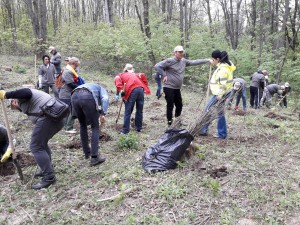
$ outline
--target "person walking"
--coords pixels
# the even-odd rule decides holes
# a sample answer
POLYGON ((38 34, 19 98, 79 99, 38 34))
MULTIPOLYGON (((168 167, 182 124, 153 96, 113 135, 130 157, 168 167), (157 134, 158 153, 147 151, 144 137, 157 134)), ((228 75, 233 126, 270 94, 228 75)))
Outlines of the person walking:
MULTIPOLYGON (((212 96, 208 102, 205 108, 206 113, 214 105, 218 103, 220 100, 224 101, 224 94, 230 92, 232 88, 233 78, 233 72, 237 69, 229 59, 228 53, 225 51, 216 50, 212 52, 212 64, 218 67, 214 72, 210 81, 210 89, 212 93, 212 96)), ((224 139, 227 137, 227 130, 226 123, 225 114, 224 110, 219 112, 218 117, 217 127, 218 133, 213 137, 224 139)), ((208 122, 200 131, 200 136, 207 136, 209 124, 208 122)))
POLYGON ((251 80, 250 85, 250 107, 253 108, 258 109, 260 104, 260 95, 261 97, 260 91, 261 93, 260 89, 264 90, 265 85, 266 87, 265 79, 265 75, 263 74, 267 74, 267 72, 266 70, 262 70, 262 71, 255 72, 255 73, 251 75, 250 80, 251 80))
POLYGON ((49 53, 53 55, 51 56, 50 60, 50 63, 54 65, 55 67, 55 73, 56 77, 60 72, 61 74, 61 62, 62 60, 61 55, 57 50, 55 47, 51 46, 49 48, 49 53))
POLYGON ((41 176, 42 180, 38 183, 33 185, 32 188, 37 190, 43 188, 47 188, 56 182, 55 173, 52 164, 51 150, 48 144, 49 140, 57 133, 62 129, 64 123, 63 120, 59 121, 55 121, 43 115, 41 108, 44 104, 52 98, 50 95, 42 91, 33 89, 25 88, 21 89, 7 92, 3 90, 0 90, 0 99, 12 99, 11 104, 11 108, 22 112, 28 115, 29 119, 34 123, 34 127, 31 136, 30 149, 40 170, 36 171, 35 177, 41 176))
POLYGON ((246 99, 246 82, 244 79, 240 78, 236 78, 234 79, 233 80, 233 88, 231 91, 231 95, 230 93, 228 104, 228 108, 226 109, 231 109, 232 102, 234 98, 235 94, 236 96, 236 103, 234 109, 237 110, 238 110, 238 106, 241 98, 242 98, 243 106, 243 110, 246 111, 247 102, 246 99))
POLYGON ((49 94, 49 88, 51 88, 52 92, 53 92, 55 97, 58 98, 58 90, 56 86, 55 85, 55 74, 56 72, 55 67, 54 65, 50 63, 50 58, 47 54, 42 57, 43 63, 40 67, 38 73, 38 87, 43 91, 49 94))
POLYGON ((108 93, 105 88, 97 84, 86 83, 75 88, 72 94, 71 100, 72 110, 72 114, 78 118, 80 125, 80 138, 84 153, 87 160, 91 157, 90 165, 93 166, 103 163, 105 160, 105 158, 100 157, 98 144, 99 144, 100 131, 99 128, 99 116, 100 118, 100 122, 103 123, 105 122, 105 116, 107 112, 109 103, 109 98, 108 93), (88 122, 91 126, 92 132, 91 143, 91 147, 89 146, 88 141, 88 135, 87 126, 88 122))
POLYGON ((183 105, 182 100, 181 92, 180 90, 182 86, 185 73, 185 68, 188 66, 194 66, 211 62, 207 59, 189 60, 184 58, 184 50, 182 46, 176 46, 174 49, 174 57, 166 59, 156 64, 155 66, 157 73, 161 75, 163 80, 164 85, 163 89, 165 97, 167 104, 167 112, 166 114, 169 127, 173 120, 173 109, 175 104, 175 108, 176 106, 175 113, 175 117, 179 117, 181 114, 183 105))
POLYGON ((114 80, 116 88, 118 93, 121 92, 121 96, 123 99, 125 104, 124 121, 123 128, 120 132, 120 134, 125 134, 129 133, 130 129, 130 120, 134 105, 136 105, 135 124, 135 128, 137 132, 140 132, 142 129, 143 114, 144 98, 144 94, 152 94, 148 86, 148 82, 145 73, 134 73, 133 68, 129 68, 126 66, 132 64, 127 64, 124 69, 124 72, 116 75, 114 80), (126 83, 125 90, 123 90, 125 85, 126 83))
MULTIPOLYGON (((70 106, 71 106, 71 95, 72 91, 79 85, 74 81, 74 73, 77 69, 80 64, 80 63, 79 59, 75 57, 71 57, 70 59, 69 57, 69 63, 64 69, 62 76, 62 81, 63 85, 60 90, 59 93, 59 99, 61 100, 70 106)), ((76 130, 73 128, 74 124, 74 119, 71 113, 70 113, 68 117, 66 118, 65 129, 66 132, 71 134, 75 134, 76 130)))

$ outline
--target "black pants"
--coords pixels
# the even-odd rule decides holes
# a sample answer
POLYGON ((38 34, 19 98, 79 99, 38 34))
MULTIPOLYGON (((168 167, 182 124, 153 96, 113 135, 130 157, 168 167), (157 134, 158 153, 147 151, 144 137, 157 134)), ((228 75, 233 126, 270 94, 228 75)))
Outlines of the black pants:
POLYGON ((259 92, 259 88, 252 86, 250 86, 250 105, 253 109, 255 103, 255 108, 259 108, 259 103, 260 101, 259 96, 260 96, 259 92))
POLYGON ((99 118, 100 114, 96 107, 96 103, 92 94, 88 90, 84 89, 80 89, 75 91, 72 95, 71 101, 72 107, 72 113, 78 118, 80 125, 80 136, 81 142, 83 149, 83 151, 86 156, 90 154, 95 157, 99 155, 99 138, 100 134, 99 125, 99 118), (89 141, 88 135, 87 124, 90 123, 92 132, 91 143, 91 147, 89 146, 88 139, 89 141))
POLYGON ((172 121, 173 116, 173 112, 174 104, 176 108, 175 111, 175 117, 179 117, 181 114, 183 105, 182 102, 181 92, 180 89, 175 89, 164 87, 163 89, 165 94, 165 98, 167 102, 167 119, 168 121, 172 121))

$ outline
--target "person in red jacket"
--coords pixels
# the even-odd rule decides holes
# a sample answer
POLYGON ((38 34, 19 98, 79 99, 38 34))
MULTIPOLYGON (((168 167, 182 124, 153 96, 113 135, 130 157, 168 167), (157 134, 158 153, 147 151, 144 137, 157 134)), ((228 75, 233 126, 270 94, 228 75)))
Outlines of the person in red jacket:
POLYGON ((121 96, 123 99, 125 104, 124 123, 123 128, 120 133, 125 134, 129 133, 130 129, 130 120, 133 107, 136 105, 135 126, 136 131, 139 132, 142 130, 143 111, 144 101, 144 94, 152 94, 148 86, 148 82, 145 73, 134 73, 133 66, 130 64, 126 64, 125 68, 123 73, 117 74, 115 77, 115 84, 118 93, 121 92, 121 96), (124 88, 125 85, 125 90, 124 88))

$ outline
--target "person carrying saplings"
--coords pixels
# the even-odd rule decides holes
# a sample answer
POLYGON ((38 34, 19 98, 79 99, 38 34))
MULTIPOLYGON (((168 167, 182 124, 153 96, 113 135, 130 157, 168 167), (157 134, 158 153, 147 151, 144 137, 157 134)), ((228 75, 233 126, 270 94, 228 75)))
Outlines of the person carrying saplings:
POLYGON ((56 182, 55 172, 54 171, 51 158, 51 150, 48 144, 49 140, 57 133, 62 129, 63 125, 63 120, 59 121, 55 121, 43 115, 41 108, 46 102, 51 99, 50 95, 42 91, 33 89, 26 88, 22 88, 14 91, 7 92, 3 90, 0 90, 0 99, 12 99, 11 104, 11 109, 16 110, 28 115, 29 119, 34 123, 34 127, 31 135, 30 148, 31 151, 39 168, 35 173, 35 177, 42 177, 41 181, 31 187, 36 190, 43 188, 47 188, 56 182))
POLYGON ((78 118, 80 125, 80 138, 83 149, 85 155, 85 159, 89 159, 91 155, 90 165, 93 166, 103 163, 106 159, 99 156, 99 138, 100 134, 99 125, 99 115, 100 117, 100 122, 103 123, 105 122, 105 116, 107 112, 109 103, 109 98, 108 93, 105 88, 97 84, 86 83, 75 88, 72 94, 71 100, 72 110, 72 114, 78 118), (88 135, 87 126, 88 122, 91 126, 92 132, 91 143, 91 147, 89 146, 88 141, 88 135))
POLYGON ((271 85, 267 85, 264 89, 263 95, 261 101, 261 103, 266 105, 267 108, 270 108, 273 95, 276 93, 277 93, 279 97, 282 97, 283 90, 286 88, 277 84, 269 84, 271 85))

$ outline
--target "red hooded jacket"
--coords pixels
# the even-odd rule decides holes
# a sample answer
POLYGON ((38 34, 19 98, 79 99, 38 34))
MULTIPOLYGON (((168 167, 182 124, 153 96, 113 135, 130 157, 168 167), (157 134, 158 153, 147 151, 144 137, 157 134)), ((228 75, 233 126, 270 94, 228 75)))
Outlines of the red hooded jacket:
POLYGON ((118 91, 119 92, 123 90, 124 84, 125 83, 126 83, 124 100, 128 100, 129 97, 133 89, 134 89, 138 87, 142 87, 144 89, 144 93, 147 94, 151 94, 151 92, 148 86, 148 82, 145 74, 143 73, 138 73, 122 72, 124 73, 117 74, 115 77, 115 85, 118 91))

